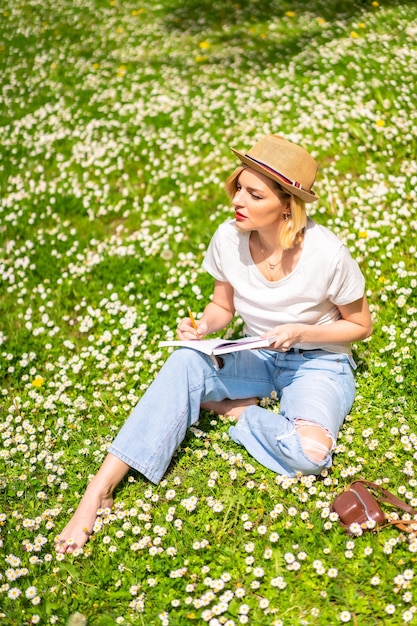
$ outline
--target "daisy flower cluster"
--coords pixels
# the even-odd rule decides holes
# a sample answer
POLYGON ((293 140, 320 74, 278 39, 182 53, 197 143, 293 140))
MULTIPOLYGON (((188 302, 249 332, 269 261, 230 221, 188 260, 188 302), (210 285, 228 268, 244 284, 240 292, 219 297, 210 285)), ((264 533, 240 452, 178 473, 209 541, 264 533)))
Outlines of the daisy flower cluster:
MULTIPOLYGON (((415 588, 416 533, 391 528, 344 533, 330 507, 335 496, 355 478, 375 480, 417 509, 416 365, 416 151, 417 113, 415 108, 417 9, 412 3, 374 1, 343 3, 257 1, 227 5, 219 0, 206 4, 106 0, 6 1, 1 14, 0 207, 0 403, 0 620, 2 624, 120 624, 237 626, 241 624, 294 625, 417 623, 415 588), (222 184, 236 164, 230 148, 247 146, 266 133, 276 133, 306 146, 321 165, 315 190, 321 201, 310 207, 310 215, 342 238, 365 274, 375 330, 371 339, 354 347, 357 370, 357 398, 338 438, 333 467, 319 476, 279 477, 259 465, 227 435, 231 419, 203 412, 177 452, 163 482, 153 487, 132 471, 116 493, 114 508, 99 510, 90 541, 71 555, 56 554, 53 543, 105 456, 107 447, 162 365, 168 352, 157 347, 160 339, 171 339, 188 306, 198 313, 210 295, 213 281, 200 268, 204 252, 216 226, 232 215, 222 184)), ((274 395, 260 402, 271 411, 279 412, 279 399, 274 395)), ((235 337, 242 325, 235 319, 225 336, 235 337)))

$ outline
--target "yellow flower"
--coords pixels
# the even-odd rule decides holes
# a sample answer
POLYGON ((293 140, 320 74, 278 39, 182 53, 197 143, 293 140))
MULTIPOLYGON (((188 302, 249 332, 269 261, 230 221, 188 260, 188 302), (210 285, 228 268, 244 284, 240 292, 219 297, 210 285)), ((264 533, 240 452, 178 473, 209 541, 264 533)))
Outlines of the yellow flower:
POLYGON ((376 121, 376 125, 380 127, 386 126, 385 125, 385 121, 383 119, 379 119, 376 121))
POLYGON ((319 17, 318 19, 317 17, 317 23, 322 25, 323 24, 327 23, 325 22, 327 21, 323 18, 319 17))
POLYGON ((37 375, 32 382, 32 384, 34 387, 39 388, 43 385, 44 381, 44 378, 39 375, 37 375))
POLYGON ((379 2, 377 2, 376 0, 372 2, 372 6, 377 7, 379 6, 379 2))
POLYGON ((208 57, 205 55, 198 55, 195 57, 195 61, 198 63, 200 63, 208 60, 208 57))
POLYGON ((288 17, 291 17, 289 18, 295 17, 295 13, 292 11, 288 11, 284 14, 288 17))
POLYGON ((367 236, 368 236, 366 231, 360 231, 359 233, 359 237, 362 238, 367 238, 367 236))
POLYGON ((207 41, 204 41, 200 42, 199 46, 201 50, 206 50, 210 48, 210 43, 207 41))
POLYGON ((350 33, 350 37, 353 38, 359 38, 358 32, 357 34, 355 31, 353 31, 350 33))

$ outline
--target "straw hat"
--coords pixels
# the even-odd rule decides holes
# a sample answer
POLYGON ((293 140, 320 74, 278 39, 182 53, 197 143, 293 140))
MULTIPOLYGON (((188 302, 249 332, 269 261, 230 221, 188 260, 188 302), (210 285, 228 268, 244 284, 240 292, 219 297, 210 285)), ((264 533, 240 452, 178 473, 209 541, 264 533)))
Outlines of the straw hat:
POLYGON ((235 149, 231 148, 242 163, 274 180, 289 193, 298 197, 305 202, 312 202, 318 199, 312 188, 317 173, 318 165, 312 156, 303 148, 277 135, 266 135, 245 154, 235 149))

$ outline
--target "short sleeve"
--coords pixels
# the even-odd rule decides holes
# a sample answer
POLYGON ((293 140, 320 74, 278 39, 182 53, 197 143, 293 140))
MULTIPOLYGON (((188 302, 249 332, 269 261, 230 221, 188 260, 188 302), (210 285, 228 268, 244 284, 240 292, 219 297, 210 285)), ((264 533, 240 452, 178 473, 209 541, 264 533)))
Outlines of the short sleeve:
POLYGON ((335 262, 329 275, 328 294, 329 300, 336 305, 343 306, 351 303, 363 297, 365 286, 365 282, 364 277, 356 261, 353 260, 346 246, 342 245, 339 250, 335 258, 335 262))
POLYGON ((222 265, 221 254, 220 233, 219 228, 213 236, 210 242, 202 264, 204 269, 217 280, 224 282, 227 282, 227 279, 223 270, 222 265))

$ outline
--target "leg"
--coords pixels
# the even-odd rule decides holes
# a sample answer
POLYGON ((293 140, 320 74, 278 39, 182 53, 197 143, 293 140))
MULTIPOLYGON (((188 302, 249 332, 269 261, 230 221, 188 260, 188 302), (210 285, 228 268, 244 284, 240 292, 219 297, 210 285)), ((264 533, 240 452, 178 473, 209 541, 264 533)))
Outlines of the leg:
POLYGON ((128 472, 130 468, 125 463, 109 453, 98 472, 88 486, 84 495, 71 519, 58 537, 56 543, 56 551, 62 553, 67 552, 71 552, 82 547, 88 540, 92 533, 97 515, 99 509, 111 508, 113 504, 113 499, 112 495, 115 488, 128 472))
MULTIPOLYGON (((249 398, 235 399, 225 398, 224 400, 218 401, 208 401, 201 404, 201 409, 215 412, 219 415, 222 415, 238 419, 243 411, 249 406, 258 404, 258 398, 254 397, 247 397, 249 398)), ((224 360, 220 357, 216 357, 217 362, 220 370, 224 367, 224 360)))
POLYGON ((74 551, 84 545, 93 531, 98 509, 110 508, 113 504, 113 491, 132 466, 156 484, 160 481, 176 449, 184 437, 188 426, 198 420, 202 398, 209 403, 216 404, 228 396, 245 397, 249 388, 263 396, 269 395, 271 388, 270 378, 261 360, 250 358, 253 366, 248 370, 254 374, 253 385, 241 380, 240 369, 245 373, 246 369, 238 364, 242 359, 225 358, 224 381, 209 360, 196 351, 183 349, 174 352, 136 407, 110 448, 110 452, 98 472, 89 485, 72 518, 57 538, 56 550, 61 553, 74 551))
POLYGON ((311 460, 319 464, 327 462, 331 452, 334 448, 338 432, 346 415, 350 409, 355 395, 355 382, 348 358, 340 354, 334 354, 319 350, 292 355, 288 361, 288 373, 282 377, 284 386, 281 397, 281 409, 284 414, 294 419, 294 425, 303 453, 311 460))
POLYGON ((184 438, 188 427, 199 419, 201 404, 205 407, 214 406, 226 398, 243 399, 269 396, 273 388, 270 372, 265 360, 250 351, 245 351, 223 356, 224 366, 220 369, 215 369, 209 358, 195 350, 184 348, 173 352, 122 428, 109 450, 113 454, 155 483, 160 481, 168 467, 174 453, 184 438))
POLYGON ((343 355, 330 354, 323 351, 316 351, 311 353, 289 354, 277 354, 276 386, 280 393, 280 411, 279 415, 258 407, 250 407, 245 410, 236 425, 231 427, 230 432, 232 439, 241 444, 261 463, 278 473, 293 476, 298 473, 309 474, 320 474, 322 467, 331 467, 331 452, 340 427, 353 402, 355 391, 354 378, 347 358, 343 355))
POLYGON ((300 419, 295 419, 295 428, 298 435, 303 450, 307 457, 314 461, 315 463, 319 463, 325 460, 335 445, 335 440, 329 432, 328 430, 317 424, 300 419))
POLYGON ((239 419, 240 415, 247 407, 258 404, 258 398, 251 398, 232 400, 228 398, 218 402, 212 401, 205 402, 201 405, 201 409, 206 410, 213 411, 220 415, 232 417, 239 419))

